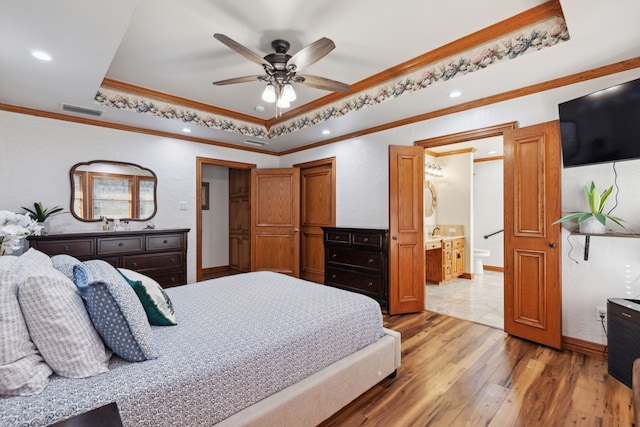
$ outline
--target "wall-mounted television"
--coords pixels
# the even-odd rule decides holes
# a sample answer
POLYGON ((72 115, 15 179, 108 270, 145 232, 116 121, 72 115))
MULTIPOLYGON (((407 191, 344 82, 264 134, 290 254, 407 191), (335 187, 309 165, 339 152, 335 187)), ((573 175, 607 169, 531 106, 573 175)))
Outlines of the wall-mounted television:
POLYGON ((640 79, 637 79, 559 104, 559 113, 563 161, 564 167, 569 167, 640 158, 640 79))

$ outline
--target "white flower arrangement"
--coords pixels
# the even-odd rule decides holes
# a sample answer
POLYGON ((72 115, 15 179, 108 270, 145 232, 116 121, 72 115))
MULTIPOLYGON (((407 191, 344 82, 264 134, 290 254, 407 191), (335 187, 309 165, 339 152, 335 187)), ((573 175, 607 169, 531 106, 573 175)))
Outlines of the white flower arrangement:
POLYGON ((22 248, 22 240, 28 236, 33 235, 39 235, 43 227, 38 225, 36 221, 27 214, 19 214, 5 210, 0 210, 0 255, 5 254, 10 254, 14 251, 22 248))

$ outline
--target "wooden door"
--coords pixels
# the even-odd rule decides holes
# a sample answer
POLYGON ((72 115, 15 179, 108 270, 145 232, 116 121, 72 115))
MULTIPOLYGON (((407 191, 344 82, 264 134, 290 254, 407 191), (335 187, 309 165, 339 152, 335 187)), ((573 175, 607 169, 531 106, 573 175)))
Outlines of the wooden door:
POLYGON ((251 214, 252 218, 251 227, 251 271, 273 271, 299 277, 299 259, 300 195, 300 178, 299 169, 295 168, 286 169, 251 169, 251 214))
POLYGON ((389 146, 389 221, 390 225, 389 256, 389 314, 397 314, 423 311, 425 306, 425 252, 423 222, 424 152, 423 147, 413 146, 389 146))
POLYGON ((559 349, 562 345, 561 296, 561 226, 551 224, 561 216, 561 156, 559 122, 555 121, 509 131, 504 134, 504 234, 505 243, 504 292, 504 330, 509 334, 559 349))
POLYGON ((324 283, 324 246, 322 226, 334 227, 336 215, 335 190, 335 158, 329 158, 294 166, 300 168, 301 184, 301 255, 300 262, 301 278, 319 283, 324 283))

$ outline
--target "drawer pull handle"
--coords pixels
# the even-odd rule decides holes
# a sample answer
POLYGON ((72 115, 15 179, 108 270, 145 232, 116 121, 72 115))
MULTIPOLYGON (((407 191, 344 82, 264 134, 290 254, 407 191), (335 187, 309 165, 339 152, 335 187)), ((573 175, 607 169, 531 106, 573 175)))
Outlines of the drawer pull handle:
POLYGON ((333 253, 332 256, 332 258, 336 258, 337 254, 335 253, 333 253))
POLYGON ((64 246, 64 251, 66 251, 64 252, 69 251, 69 246, 64 246))
POLYGON ((374 263, 374 259, 372 258, 371 257, 368 261, 369 264, 373 264, 374 263))
POLYGON ((123 245, 123 242, 119 242, 118 245, 120 247, 124 246, 123 245))
POLYGON ((369 282, 368 285, 370 288, 373 287, 373 283, 371 282, 369 282))
POLYGON ((340 236, 336 236, 335 239, 336 240, 340 240, 340 236))
POLYGON ((171 263, 175 263, 176 262, 175 258, 171 258, 171 263))
POLYGON ((367 243, 369 240, 366 236, 363 240, 363 242, 367 243))
POLYGON ((170 278, 171 282, 176 282, 175 276, 174 278, 173 276, 170 278))
POLYGON ((138 263, 136 262, 134 262, 133 265, 134 267, 138 267, 138 263))
POLYGON ((332 276, 332 279, 335 279, 336 277, 336 276, 334 273, 332 276))

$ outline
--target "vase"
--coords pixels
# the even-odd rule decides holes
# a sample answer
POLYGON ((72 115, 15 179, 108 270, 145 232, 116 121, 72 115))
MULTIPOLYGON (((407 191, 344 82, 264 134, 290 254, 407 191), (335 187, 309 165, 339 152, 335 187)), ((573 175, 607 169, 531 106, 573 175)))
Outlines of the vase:
POLYGON ((579 232, 587 234, 606 234, 606 229, 605 225, 601 223, 595 218, 591 218, 579 224, 579 232))
POLYGON ((38 222, 38 225, 44 228, 41 229, 41 235, 48 235, 50 228, 50 223, 47 221, 43 222, 38 222))

